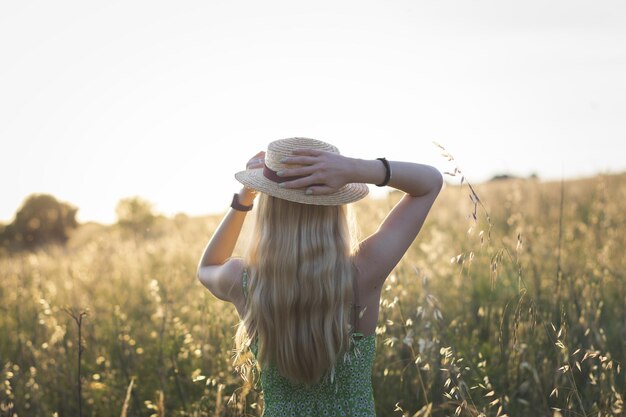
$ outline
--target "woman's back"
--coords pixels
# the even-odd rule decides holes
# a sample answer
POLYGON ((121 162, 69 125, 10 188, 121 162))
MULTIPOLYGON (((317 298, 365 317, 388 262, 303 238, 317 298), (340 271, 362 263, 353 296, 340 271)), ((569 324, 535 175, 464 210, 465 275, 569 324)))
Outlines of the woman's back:
POLYGON ((266 369, 261 371, 260 381, 264 396, 264 417, 287 416, 375 416, 375 410, 371 377, 376 348, 375 343, 375 334, 354 341, 352 352, 346 355, 346 359, 339 361, 336 365, 334 378, 332 383, 326 378, 309 388, 293 384, 279 373, 275 367, 270 366, 266 369))
MULTIPOLYGON (((295 384, 281 374, 275 366, 270 365, 261 370, 260 379, 261 386, 264 396, 264 417, 285 416, 375 416, 375 410, 371 377, 376 350, 376 341, 375 334, 365 335, 355 331, 351 336, 350 348, 335 364, 334 372, 328 372, 318 383, 308 386, 301 384, 295 384)), ((244 270, 242 284, 244 297, 247 298, 247 271, 244 270)), ((258 338, 254 338, 250 348, 256 359, 258 351, 258 338)))

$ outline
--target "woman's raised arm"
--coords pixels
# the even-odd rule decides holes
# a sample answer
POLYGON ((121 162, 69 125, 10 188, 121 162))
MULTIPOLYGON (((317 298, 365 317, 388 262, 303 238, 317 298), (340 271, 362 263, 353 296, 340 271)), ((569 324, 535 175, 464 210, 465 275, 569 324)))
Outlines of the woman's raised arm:
MULTIPOLYGON (((365 282, 372 288, 380 286, 405 253, 418 234, 431 208, 443 185, 443 178, 440 172, 434 167, 417 163, 390 161, 391 178, 388 185, 406 193, 403 197, 393 208, 379 226, 378 230, 361 243, 355 261, 365 282)), ((303 164, 307 166, 283 171, 280 175, 289 176, 307 175, 306 177, 283 183, 285 188, 295 188, 308 187, 307 192, 314 194, 325 194, 333 192, 348 183, 359 183, 382 184, 386 175, 386 169, 382 161, 357 159, 318 150, 299 150, 294 152, 294 156, 285 159, 284 163, 303 164)))
MULTIPOLYGON (((216 297, 225 301, 234 301, 232 291, 233 287, 231 277, 241 275, 243 265, 240 260, 226 261, 231 257, 243 225, 247 213, 230 208, 208 243, 199 261, 197 271, 197 277, 216 297)), ((256 194, 251 190, 242 188, 238 195, 239 203, 245 206, 251 205, 256 194)), ((263 166, 264 152, 260 152, 247 163, 247 169, 255 169, 263 166)))

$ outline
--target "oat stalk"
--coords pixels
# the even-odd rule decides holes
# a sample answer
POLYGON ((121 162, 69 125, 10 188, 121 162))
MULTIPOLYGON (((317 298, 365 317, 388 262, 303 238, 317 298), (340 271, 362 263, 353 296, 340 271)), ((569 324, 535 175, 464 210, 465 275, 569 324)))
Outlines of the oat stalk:
POLYGON ((82 310, 77 312, 72 308, 64 308, 64 310, 75 322, 77 326, 78 332, 78 343, 77 366, 77 392, 79 411, 79 416, 82 417, 83 416, 82 409, 82 393, 81 372, 81 368, 82 354, 84 347, 82 344, 82 327, 83 319, 87 314, 87 310, 82 310))

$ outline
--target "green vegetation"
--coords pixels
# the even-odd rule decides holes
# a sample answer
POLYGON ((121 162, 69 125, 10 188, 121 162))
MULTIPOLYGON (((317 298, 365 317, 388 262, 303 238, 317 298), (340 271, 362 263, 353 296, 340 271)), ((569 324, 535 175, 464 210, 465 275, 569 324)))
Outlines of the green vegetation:
MULTIPOLYGON (((625 251, 626 243, 626 174, 559 183, 544 183, 534 180, 508 179, 475 186, 475 195, 466 184, 445 187, 435 204, 422 233, 387 282, 383 292, 377 340, 378 352, 373 379, 379 416, 623 416, 626 309, 625 251)), ((139 216, 143 228, 81 225, 64 246, 48 246, 35 252, 13 253, 0 259, 0 415, 51 416, 84 416, 217 416, 262 414, 262 397, 233 370, 232 353, 237 315, 234 307, 215 299, 195 278, 197 261, 220 217, 167 219, 139 216), (78 374, 78 322, 81 326, 81 368, 78 374), (148 227, 153 231, 148 237, 139 232, 148 227)), ((371 233, 399 196, 393 193, 387 200, 365 200, 354 207, 364 236, 371 233)), ((135 213, 151 213, 150 207, 143 205, 135 213)))

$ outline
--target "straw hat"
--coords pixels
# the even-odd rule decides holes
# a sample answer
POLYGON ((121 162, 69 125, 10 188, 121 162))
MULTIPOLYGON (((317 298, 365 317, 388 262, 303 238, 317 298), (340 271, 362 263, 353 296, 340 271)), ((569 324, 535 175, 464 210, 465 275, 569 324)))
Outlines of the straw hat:
POLYGON ((300 167, 304 165, 286 164, 279 162, 283 157, 292 156, 292 151, 296 149, 316 149, 339 154, 339 150, 334 146, 319 140, 301 137, 294 137, 274 141, 269 144, 265 157, 265 167, 243 171, 236 173, 235 178, 246 186, 275 197, 294 202, 317 205, 340 205, 350 203, 361 199, 367 195, 369 191, 366 185, 362 183, 353 183, 347 184, 332 194, 318 195, 305 195, 306 188, 288 189, 279 187, 279 183, 291 180, 298 177, 277 177, 276 172, 284 169, 300 167))

